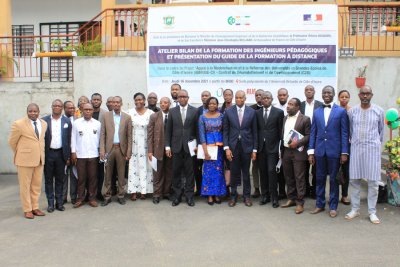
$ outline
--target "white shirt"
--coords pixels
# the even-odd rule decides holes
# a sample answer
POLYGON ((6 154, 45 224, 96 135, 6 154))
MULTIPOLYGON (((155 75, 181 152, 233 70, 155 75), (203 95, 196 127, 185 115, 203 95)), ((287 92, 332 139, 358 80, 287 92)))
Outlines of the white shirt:
POLYGON ((315 100, 314 100, 309 104, 306 100, 305 103, 305 110, 304 115, 310 118, 311 123, 313 118, 314 106, 315 100))
POLYGON ((74 123, 72 129, 71 146, 71 152, 76 154, 78 158, 95 158, 99 156, 99 147, 101 126, 100 122, 92 118, 88 121, 83 118, 76 119, 74 123))
POLYGON ((279 104, 281 103, 279 102, 274 105, 274 106, 282 110, 283 111, 285 116, 287 115, 287 102, 283 105, 279 104))
MULTIPOLYGON (((39 137, 41 136, 42 128, 41 120, 39 118, 36 120, 37 124, 36 125, 39 133, 39 137)), ((31 119, 31 124, 33 128, 34 131, 35 129, 34 120, 33 122, 31 119)))
MULTIPOLYGON (((287 135, 288 135, 291 130, 294 130, 295 124, 297 120, 298 116, 300 112, 299 110, 294 116, 287 116, 287 118, 284 127, 284 140, 285 140, 287 135)), ((289 146, 286 141, 284 141, 284 145, 285 147, 289 147, 289 146)))
POLYGON ((61 115, 59 119, 54 119, 51 115, 51 139, 50 148, 53 149, 59 149, 62 147, 62 143, 61 124, 61 115))
POLYGON ((326 105, 331 105, 331 108, 325 107, 324 108, 324 114, 325 126, 326 126, 329 119, 330 114, 334 103, 332 102, 328 104, 323 104, 326 105))

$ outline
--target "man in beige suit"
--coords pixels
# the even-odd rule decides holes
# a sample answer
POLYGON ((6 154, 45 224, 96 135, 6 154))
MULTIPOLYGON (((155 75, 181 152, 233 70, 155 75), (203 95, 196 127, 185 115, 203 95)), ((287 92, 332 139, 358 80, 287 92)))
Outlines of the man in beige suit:
POLYGON ((151 162, 154 156, 157 160, 157 171, 153 171, 153 177, 154 175, 153 184, 154 189, 153 198, 153 203, 157 205, 160 201, 160 197, 168 197, 170 192, 172 180, 172 158, 167 157, 164 151, 165 146, 164 141, 164 133, 168 119, 169 108, 171 104, 171 100, 167 97, 163 97, 160 101, 160 105, 161 111, 155 113, 150 116, 150 120, 148 126, 148 157, 151 162))
POLYGON ((113 99, 113 110, 105 114, 102 125, 100 143, 100 156, 101 160, 106 161, 105 180, 104 179, 103 192, 104 200, 101 205, 106 207, 111 201, 111 183, 114 166, 116 163, 118 176, 118 201, 122 206, 126 203, 124 198, 125 176, 125 169, 126 161, 129 161, 132 154, 132 121, 129 115, 121 111, 122 104, 122 98, 116 95, 113 99))
POLYGON ((36 216, 42 216, 46 215, 39 209, 39 199, 41 191, 43 170, 45 161, 45 154, 44 149, 45 145, 44 138, 47 127, 45 120, 38 119, 40 111, 37 104, 32 103, 27 106, 27 114, 28 118, 23 118, 16 121, 12 124, 11 132, 9 138, 9 144, 14 153, 14 163, 17 167, 18 177, 20 188, 20 197, 25 218, 32 219, 36 216))

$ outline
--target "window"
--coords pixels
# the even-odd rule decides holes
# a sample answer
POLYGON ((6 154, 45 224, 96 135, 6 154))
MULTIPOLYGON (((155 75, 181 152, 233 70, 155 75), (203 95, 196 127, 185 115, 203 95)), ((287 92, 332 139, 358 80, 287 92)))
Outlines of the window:
MULTIPOLYGON (((34 50, 34 38, 28 38, 30 37, 26 38, 13 38, 13 55, 16 57, 20 57, 31 56, 34 50)), ((33 36, 34 34, 34 25, 12 25, 12 33, 13 37, 24 36, 33 36)))

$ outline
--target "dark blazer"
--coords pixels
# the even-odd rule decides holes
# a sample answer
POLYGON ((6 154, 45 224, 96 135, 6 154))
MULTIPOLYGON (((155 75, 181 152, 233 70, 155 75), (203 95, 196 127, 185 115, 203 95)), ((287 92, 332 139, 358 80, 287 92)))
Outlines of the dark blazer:
POLYGON ((198 109, 190 105, 187 105, 186 118, 184 124, 182 123, 182 119, 180 110, 180 106, 169 109, 169 114, 167 126, 165 136, 165 147, 170 147, 173 153, 179 153, 183 149, 187 153, 189 153, 188 142, 192 140, 196 140, 197 133, 198 117, 198 109))
POLYGON ((314 111, 310 138, 309 149, 314 149, 314 155, 318 157, 322 157, 325 155, 332 158, 340 158, 340 154, 349 154, 349 121, 347 111, 335 104, 333 104, 331 112, 326 126, 325 127, 324 112, 324 108, 321 107, 314 111))
MULTIPOLYGON (((306 101, 302 101, 300 106, 300 110, 301 114, 305 115, 305 113, 306 101)), ((322 105, 323 103, 317 100, 314 100, 314 108, 313 112, 314 111, 322 105)))
MULTIPOLYGON (((297 118, 294 129, 304 136, 300 141, 299 139, 297 148, 298 147, 304 146, 304 147, 303 151, 300 151, 296 150, 295 153, 295 158, 298 160, 307 160, 307 151, 310 138, 311 124, 310 118, 300 113, 297 118)), ((281 138, 282 142, 281 140, 282 148, 283 144, 285 125, 286 121, 288 117, 288 115, 284 117, 281 138)), ((283 153, 284 153, 284 149, 283 149, 283 153)))
POLYGON ((250 107, 257 111, 257 110, 262 109, 264 108, 257 105, 259 104, 256 103, 250 106, 250 107))
POLYGON ((153 153, 153 156, 158 160, 162 161, 163 159, 165 146, 164 145, 165 138, 163 117, 163 113, 164 112, 160 111, 151 115, 150 118, 149 123, 147 127, 148 131, 148 153, 153 153))
MULTIPOLYGON (((69 159, 70 159, 71 149, 71 139, 72 125, 69 118, 65 117, 66 116, 61 116, 61 138, 62 144, 63 158, 65 162, 69 159)), ((45 136, 45 151, 46 155, 49 152, 50 146, 52 139, 52 130, 51 115, 49 115, 42 118, 47 124, 47 130, 45 136)))
POLYGON ((268 153, 279 153, 279 143, 281 138, 282 126, 284 115, 283 111, 271 105, 271 109, 266 124, 264 121, 264 108, 261 108, 256 111, 257 122, 258 136, 258 153, 263 152, 264 149, 266 149, 268 153))
POLYGON ((234 151, 235 150, 240 134, 243 152, 247 153, 251 153, 253 149, 257 149, 258 145, 257 134, 257 123, 256 114, 255 110, 247 106, 245 107, 241 126, 240 124, 236 105, 234 105, 225 111, 225 115, 223 121, 223 140, 224 146, 229 146, 230 150, 234 151))

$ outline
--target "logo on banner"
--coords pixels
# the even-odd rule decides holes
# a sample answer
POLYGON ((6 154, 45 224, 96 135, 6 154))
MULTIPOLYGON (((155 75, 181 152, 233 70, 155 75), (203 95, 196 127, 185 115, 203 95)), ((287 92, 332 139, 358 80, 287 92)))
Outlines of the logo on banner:
POLYGON ((227 21, 229 25, 234 25, 239 26, 241 25, 250 26, 250 16, 229 16, 227 20, 227 21))
POLYGON ((163 17, 163 21, 165 26, 171 27, 175 22, 175 18, 172 16, 165 16, 167 17, 163 17))
POLYGON ((323 18, 322 14, 303 14, 303 24, 322 24, 323 20, 323 18))

